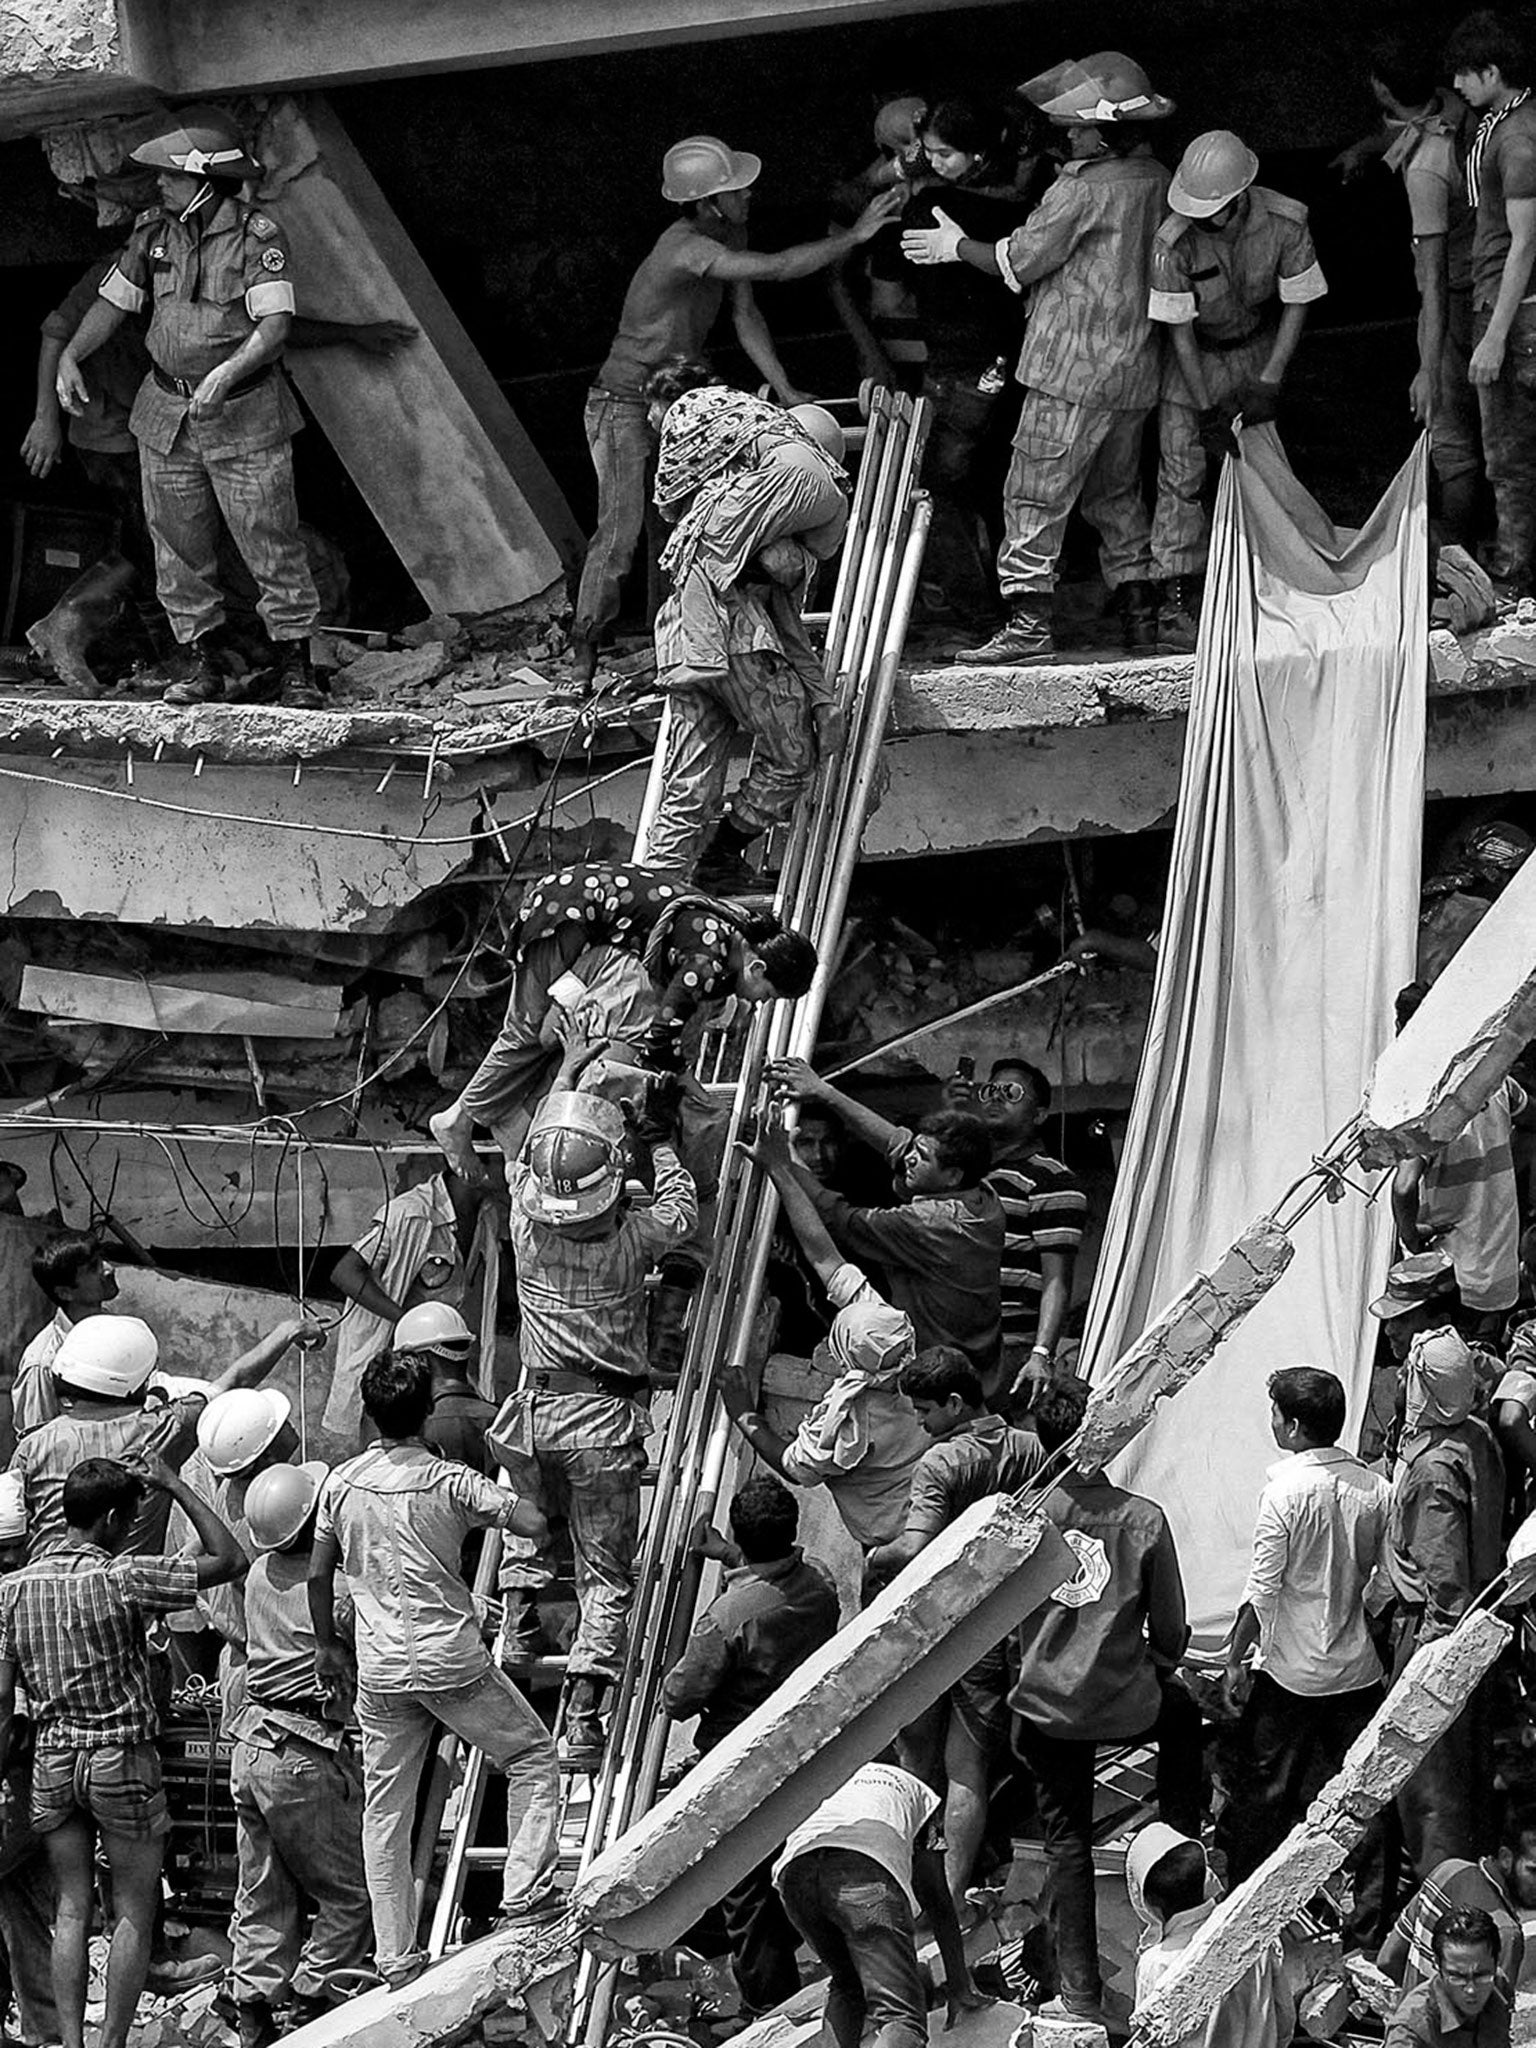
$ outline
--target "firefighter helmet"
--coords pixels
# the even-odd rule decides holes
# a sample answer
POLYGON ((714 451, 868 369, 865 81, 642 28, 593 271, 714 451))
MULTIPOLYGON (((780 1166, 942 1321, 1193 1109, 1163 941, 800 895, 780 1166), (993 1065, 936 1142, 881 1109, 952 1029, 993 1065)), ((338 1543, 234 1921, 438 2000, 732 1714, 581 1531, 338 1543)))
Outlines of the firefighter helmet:
POLYGON ((521 1208, 531 1220, 558 1228, 598 1220, 613 1208, 623 1192, 627 1151, 627 1126, 621 1109, 601 1097, 583 1092, 561 1092, 548 1096, 534 1119, 524 1156, 529 1170, 520 1195, 521 1208))
POLYGON ((170 170, 200 177, 212 176, 244 180, 260 176, 263 166, 249 154, 237 125, 225 111, 208 105, 180 109, 166 124, 131 152, 131 161, 157 169, 170 170))

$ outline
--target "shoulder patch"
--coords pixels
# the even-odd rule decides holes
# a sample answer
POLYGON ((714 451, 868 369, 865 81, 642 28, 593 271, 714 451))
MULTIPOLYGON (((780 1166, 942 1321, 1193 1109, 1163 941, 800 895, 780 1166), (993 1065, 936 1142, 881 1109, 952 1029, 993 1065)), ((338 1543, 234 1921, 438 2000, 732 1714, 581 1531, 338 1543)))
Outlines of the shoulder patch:
POLYGON ((159 221, 163 216, 163 208, 157 205, 145 209, 136 216, 134 223, 134 229, 147 227, 159 221))
POLYGON ((260 212, 249 214, 246 224, 249 231, 257 238, 263 240, 269 239, 278 232, 276 223, 260 212))
POLYGON ((280 248, 273 247, 263 250, 261 258, 261 262, 264 269, 273 272, 285 269, 286 259, 284 252, 280 248))
POLYGON ((1303 224, 1308 221, 1309 211, 1305 204, 1290 197, 1264 188, 1257 188, 1271 214, 1279 218, 1303 224))

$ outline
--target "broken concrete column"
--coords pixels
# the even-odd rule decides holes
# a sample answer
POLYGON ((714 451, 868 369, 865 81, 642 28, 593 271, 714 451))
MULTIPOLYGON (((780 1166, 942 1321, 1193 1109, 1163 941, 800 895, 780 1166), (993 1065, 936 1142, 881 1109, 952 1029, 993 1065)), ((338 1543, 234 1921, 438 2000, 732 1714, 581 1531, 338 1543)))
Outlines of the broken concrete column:
POLYGON ((1102 1470, 1150 1421, 1157 1401, 1171 1397, 1206 1365, 1225 1335, 1281 1277, 1294 1256, 1294 1245, 1270 1216, 1253 1221, 1208 1274, 1197 1275, 1154 1321, 1093 1391, 1073 1455, 1078 1468, 1088 1475, 1102 1470))
POLYGON ((1223 1900, 1155 1992, 1133 2015, 1133 2041, 1145 2048, 1171 2048, 1200 2030, 1219 2000, 1234 1987, 1362 1839, 1369 1821, 1402 1787, 1432 1746, 1452 1723, 1512 1637, 1512 1627, 1489 1611, 1472 1611, 1450 1635, 1418 1648, 1378 1713, 1351 1748, 1339 1773, 1322 1789, 1303 1820, 1257 1871, 1223 1900))
POLYGON ((1536 859, 1526 862, 1460 947, 1408 1025, 1379 1057, 1361 1112, 1365 1164, 1378 1167, 1406 1157, 1426 1157, 1455 1136, 1488 1101, 1536 1030, 1536 859))
POLYGON ((787 1837, 823 1800, 949 1687, 989 1648, 1075 1574, 1076 1558, 1044 1514, 1003 1495, 977 1503, 929 1545, 867 1609, 816 1652, 755 1712, 578 1878, 570 1903, 600 1947, 644 1951, 667 1946, 787 1837))

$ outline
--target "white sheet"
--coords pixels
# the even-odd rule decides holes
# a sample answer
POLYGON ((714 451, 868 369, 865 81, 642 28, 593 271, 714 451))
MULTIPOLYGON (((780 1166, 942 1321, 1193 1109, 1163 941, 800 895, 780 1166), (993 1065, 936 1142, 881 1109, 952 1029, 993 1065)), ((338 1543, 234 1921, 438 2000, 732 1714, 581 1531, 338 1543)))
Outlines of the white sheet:
MULTIPOLYGON (((1336 531, 1292 476, 1271 432, 1249 432, 1220 486, 1151 1023, 1087 1324, 1086 1371, 1099 1380, 1160 1307, 1291 1185, 1357 1112, 1375 1057, 1392 1035, 1394 994, 1413 974, 1422 800, 1427 641, 1427 535, 1422 444, 1358 535, 1336 531)), ((1164 1506, 1178 1540, 1196 1648, 1212 1653, 1227 1635, 1245 1579, 1257 1493, 1277 1453, 1269 1433, 1268 1373, 1304 1361, 1338 1372, 1350 1393, 1352 1428, 1364 1404, 1374 1332, 1365 1307, 1391 1256, 1388 1207, 1353 1199, 1316 1207, 1300 1226, 1293 1268, 1114 1466, 1113 1477, 1164 1506)))

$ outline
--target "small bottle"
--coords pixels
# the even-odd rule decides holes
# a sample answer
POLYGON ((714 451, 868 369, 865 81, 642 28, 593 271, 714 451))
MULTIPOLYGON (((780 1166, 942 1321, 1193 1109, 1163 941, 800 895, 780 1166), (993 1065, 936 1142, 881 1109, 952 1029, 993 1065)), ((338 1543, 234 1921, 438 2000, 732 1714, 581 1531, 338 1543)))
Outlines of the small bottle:
POLYGON ((990 396, 996 396, 1004 390, 1007 380, 1007 358, 1000 354, 978 379, 976 388, 979 394, 990 396))

